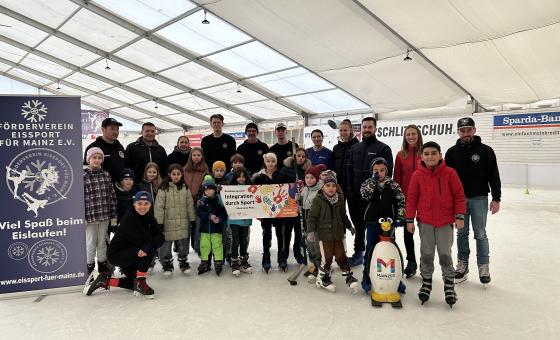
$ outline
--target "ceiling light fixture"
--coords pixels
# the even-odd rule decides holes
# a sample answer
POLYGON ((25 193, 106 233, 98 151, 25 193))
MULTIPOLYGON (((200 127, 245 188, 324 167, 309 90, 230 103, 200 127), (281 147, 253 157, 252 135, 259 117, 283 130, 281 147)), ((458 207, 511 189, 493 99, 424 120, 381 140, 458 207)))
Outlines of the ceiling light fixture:
POLYGON ((207 19, 207 12, 204 8, 204 20, 203 18, 202 24, 210 24, 210 23, 207 19))
POLYGON ((111 69, 108 63, 108 58, 106 58, 105 61, 106 61, 106 65, 105 70, 111 70, 111 69))
POLYGON ((241 88, 240 90, 240 85, 241 84, 237 83, 237 89, 236 93, 242 93, 241 88))
POLYGON ((57 86, 56 90, 60 90, 61 89, 60 86, 59 82, 57 82, 57 86))
POLYGON ((157 109, 158 109, 158 106, 157 99, 154 99, 155 104, 154 108, 157 109))
POLYGON ((407 48, 406 56, 404 57, 403 61, 412 61, 412 58, 410 56, 410 52, 413 51, 409 48, 407 48))

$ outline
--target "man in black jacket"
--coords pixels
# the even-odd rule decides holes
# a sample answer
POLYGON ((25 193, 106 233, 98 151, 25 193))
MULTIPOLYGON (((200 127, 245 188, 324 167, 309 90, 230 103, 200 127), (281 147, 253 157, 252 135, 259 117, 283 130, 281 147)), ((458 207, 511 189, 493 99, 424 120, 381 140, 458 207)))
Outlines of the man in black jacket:
POLYGON ((160 175, 165 178, 167 170, 167 155, 165 149, 155 140, 156 132, 156 128, 154 124, 150 122, 147 122, 142 125, 142 136, 137 139, 137 141, 130 143, 125 150, 125 161, 126 167, 131 168, 135 175, 135 183, 141 183, 146 165, 150 162, 155 162, 160 167, 160 175))
POLYGON ((251 122, 246 125, 245 132, 247 136, 247 140, 237 148, 237 153, 241 154, 245 158, 245 162, 244 167, 250 171, 251 175, 256 173, 260 171, 263 167, 263 155, 269 152, 269 148, 268 145, 262 142, 257 138, 258 134, 258 126, 254 123, 251 122))
POLYGON ((123 145, 118 141, 119 131, 119 127, 123 125, 114 118, 106 118, 101 123, 102 136, 97 137, 96 140, 86 147, 84 155, 84 165, 86 165, 85 156, 90 148, 94 147, 98 147, 103 151, 104 159, 101 165, 102 168, 109 172, 113 182, 118 181, 121 172, 125 167, 125 151, 123 145))
POLYGON ((372 117, 366 117, 362 119, 362 141, 353 145, 350 149, 348 154, 349 158, 346 171, 346 184, 350 214, 353 223, 356 230, 354 242, 354 253, 349 260, 350 266, 356 266, 364 263, 365 240, 365 230, 364 213, 368 203, 362 199, 360 192, 361 185, 371 176, 370 165, 374 158, 383 157, 387 162, 387 176, 392 176, 393 160, 391 148, 387 145, 377 140, 375 135, 376 131, 376 119, 372 117))
POLYGON ((353 135, 351 120, 346 119, 339 124, 339 140, 333 149, 333 156, 334 170, 337 175, 337 180, 343 191, 345 197, 348 197, 348 191, 346 183, 346 173, 348 170, 348 165, 349 157, 348 153, 351 147, 360 141, 353 135))
POLYGON ((462 282, 467 279, 469 254, 469 224, 472 224, 477 251, 477 260, 480 282, 485 285, 491 281, 489 270, 489 245, 486 230, 487 213, 489 209, 493 215, 500 210, 501 190, 501 183, 495 153, 491 147, 482 143, 480 137, 475 135, 476 129, 474 120, 468 116, 458 120, 458 130, 459 138, 454 146, 448 149, 445 156, 445 164, 455 169, 462 183, 467 201, 467 211, 464 218, 465 227, 457 231, 458 262, 455 274, 455 282, 462 282), (488 195, 491 191, 492 199, 488 205, 488 195))
POLYGON ((223 161, 226 166, 226 173, 230 172, 231 166, 230 161, 231 157, 236 153, 236 142, 234 138, 227 134, 223 133, 222 129, 224 122, 224 117, 220 114, 213 114, 210 118, 210 124, 214 132, 202 138, 201 144, 202 150, 203 148, 204 158, 210 170, 215 162, 218 161, 223 161))

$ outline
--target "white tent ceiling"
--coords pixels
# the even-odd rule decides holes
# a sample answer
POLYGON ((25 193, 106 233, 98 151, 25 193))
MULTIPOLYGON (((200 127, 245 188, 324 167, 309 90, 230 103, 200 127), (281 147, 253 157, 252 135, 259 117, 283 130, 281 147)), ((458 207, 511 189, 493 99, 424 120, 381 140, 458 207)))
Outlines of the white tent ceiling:
POLYGON ((212 113, 222 113, 228 123, 296 118, 301 114, 328 114, 342 112, 390 112, 417 109, 439 109, 464 105, 469 95, 485 107, 509 103, 528 103, 560 97, 560 66, 554 53, 560 48, 560 2, 556 0, 497 0, 493 1, 425 0, 392 1, 384 0, 243 0, 94 0, 0 0, 0 74, 55 93, 82 95, 84 103, 136 122, 154 121, 163 129, 204 126, 212 113), (402 61, 408 48, 413 61, 402 61))

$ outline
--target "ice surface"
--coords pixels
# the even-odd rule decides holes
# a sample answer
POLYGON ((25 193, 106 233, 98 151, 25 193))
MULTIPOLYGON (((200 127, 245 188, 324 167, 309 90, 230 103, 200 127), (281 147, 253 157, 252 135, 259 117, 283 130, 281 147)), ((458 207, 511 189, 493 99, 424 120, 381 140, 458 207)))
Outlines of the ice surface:
MULTIPOLYGON (((250 251, 254 274, 233 277, 228 266, 219 278, 212 271, 200 277, 195 274, 184 276, 176 269, 171 279, 164 279, 159 264, 148 281, 156 291, 155 300, 147 300, 133 296, 130 292, 116 288, 106 292, 99 291, 88 297, 75 293, 48 296, 38 303, 34 303, 35 297, 0 301, 0 328, 3 339, 91 339, 108 338, 187 339, 370 339, 376 338, 437 339, 560 339, 558 290, 560 286, 559 235, 560 191, 534 190, 527 196, 522 188, 505 188, 503 195, 502 211, 488 219, 488 233, 490 241, 492 282, 486 291, 478 282, 475 253, 471 253, 471 272, 469 280, 457 286, 459 300, 452 310, 444 302, 440 270, 436 264, 432 298, 422 307, 416 295, 420 285, 419 275, 407 281, 407 294, 403 296, 403 310, 394 310, 387 305, 375 310, 365 294, 350 295, 337 269, 333 276, 338 291, 331 293, 321 290, 303 280, 296 286, 290 286, 286 279, 288 274, 279 271, 273 260, 273 269, 268 275, 261 271, 261 230, 258 224, 252 227, 250 251)), ((198 257, 191 252, 190 258, 194 273, 199 262, 198 257)), ((398 241, 404 252, 402 233, 399 229, 398 241)), ((353 271, 361 280, 361 266, 353 271)), ((295 269, 294 259, 290 258, 290 271, 295 269)), ((418 257, 419 238, 415 236, 418 257)), ((476 249, 471 239, 471 249, 476 249)))

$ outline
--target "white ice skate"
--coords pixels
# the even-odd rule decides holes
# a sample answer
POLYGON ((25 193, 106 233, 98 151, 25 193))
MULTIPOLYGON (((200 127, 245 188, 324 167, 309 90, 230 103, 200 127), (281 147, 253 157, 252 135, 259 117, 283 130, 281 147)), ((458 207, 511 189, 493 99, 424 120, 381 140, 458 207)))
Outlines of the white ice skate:
POLYGON ((86 295, 91 286, 91 285, 95 280, 99 274, 98 270, 96 269, 94 269, 87 278, 84 284, 82 291, 83 294, 86 295))

